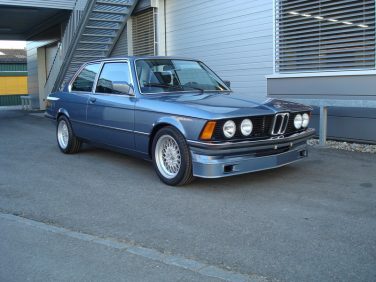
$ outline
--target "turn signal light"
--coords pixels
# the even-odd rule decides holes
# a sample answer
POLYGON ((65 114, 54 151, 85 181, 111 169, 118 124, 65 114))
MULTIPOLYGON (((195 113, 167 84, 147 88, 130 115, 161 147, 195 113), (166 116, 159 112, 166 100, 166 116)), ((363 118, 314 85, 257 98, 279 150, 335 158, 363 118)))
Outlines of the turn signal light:
POLYGON ((201 133, 200 138, 200 139, 205 140, 210 140, 212 137, 216 124, 216 122, 214 121, 211 121, 207 122, 204 128, 201 133))

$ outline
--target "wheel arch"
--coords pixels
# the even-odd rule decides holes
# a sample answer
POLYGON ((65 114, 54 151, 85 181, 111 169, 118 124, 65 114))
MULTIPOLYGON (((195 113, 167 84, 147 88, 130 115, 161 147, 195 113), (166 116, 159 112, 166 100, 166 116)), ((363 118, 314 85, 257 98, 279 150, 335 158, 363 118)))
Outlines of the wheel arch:
POLYGON ((186 138, 186 133, 183 126, 180 121, 179 122, 176 118, 172 118, 170 117, 168 118, 163 118, 156 122, 153 127, 149 136, 148 153, 151 159, 152 157, 152 147, 153 141, 155 136, 158 131, 165 127, 171 126, 177 130, 186 138))
POLYGON ((69 120, 70 116, 67 110, 63 108, 60 108, 57 112, 56 116, 56 120, 58 120, 60 116, 65 115, 69 120))

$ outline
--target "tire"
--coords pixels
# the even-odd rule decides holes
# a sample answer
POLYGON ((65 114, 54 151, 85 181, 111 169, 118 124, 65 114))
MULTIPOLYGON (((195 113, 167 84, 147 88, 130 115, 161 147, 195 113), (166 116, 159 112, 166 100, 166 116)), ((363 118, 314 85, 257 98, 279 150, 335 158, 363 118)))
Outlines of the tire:
POLYGON ((71 124, 66 116, 63 115, 58 118, 56 129, 57 145, 58 143, 59 148, 63 153, 68 154, 72 154, 77 153, 80 149, 81 145, 81 141, 74 135, 71 124))
POLYGON ((161 129, 157 132, 153 140, 152 147, 152 156, 154 168, 160 179, 167 185, 176 186, 184 185, 190 183, 194 178, 192 172, 192 162, 189 148, 183 135, 172 126, 168 126, 161 129))

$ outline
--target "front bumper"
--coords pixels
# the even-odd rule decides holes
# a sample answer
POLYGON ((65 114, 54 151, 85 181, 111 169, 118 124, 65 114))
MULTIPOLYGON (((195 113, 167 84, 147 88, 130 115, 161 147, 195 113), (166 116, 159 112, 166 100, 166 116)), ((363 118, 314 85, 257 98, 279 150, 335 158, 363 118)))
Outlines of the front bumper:
POLYGON ((188 141, 191 150, 193 169, 193 175, 205 178, 216 178, 247 173, 279 167, 292 163, 308 156, 306 141, 314 135, 314 129, 308 129, 306 131, 282 138, 274 138, 258 141, 247 141, 236 143, 211 143, 188 141))

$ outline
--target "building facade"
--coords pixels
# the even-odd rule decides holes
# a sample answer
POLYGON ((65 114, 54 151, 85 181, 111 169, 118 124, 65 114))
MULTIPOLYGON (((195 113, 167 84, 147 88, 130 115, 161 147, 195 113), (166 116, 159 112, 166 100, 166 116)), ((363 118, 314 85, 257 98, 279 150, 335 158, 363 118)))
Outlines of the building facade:
MULTIPOLYGON (((358 100, 367 101, 376 99, 375 36, 375 0, 256 0, 252 1, 238 0, 232 2, 220 0, 210 1, 193 0, 189 1, 175 0, 145 0, 133 1, 125 0, 87 1, 80 0, 60 8, 60 22, 29 38, 28 50, 29 94, 34 96, 35 106, 43 108, 43 100, 53 87, 48 85, 63 82, 82 62, 92 59, 113 56, 140 55, 162 55, 191 57, 203 60, 224 79, 230 81, 235 95, 251 99, 279 98, 286 99, 307 99, 358 100), (79 11, 82 21, 80 25, 74 26, 72 19, 79 11), (77 8, 77 3, 83 5, 81 10, 77 8), (114 18, 116 13, 126 15, 114 18), (109 19, 118 25, 110 25, 109 19), (71 32, 71 41, 66 39, 71 32), (111 5, 105 7, 104 2, 111 5)), ((329 107, 328 137, 339 139, 354 140, 362 142, 376 142, 376 110, 371 108, 355 108, 329 107)), ((317 110, 312 123, 317 128, 317 110)), ((63 1, 56 1, 54 9, 63 1)))
POLYGON ((26 54, 26 50, 22 49, 0 49, 0 106, 7 106, 18 105, 21 103, 20 96, 28 94, 27 80, 28 78, 27 73, 26 54))

